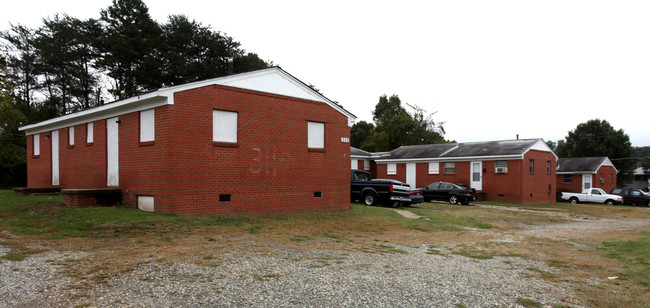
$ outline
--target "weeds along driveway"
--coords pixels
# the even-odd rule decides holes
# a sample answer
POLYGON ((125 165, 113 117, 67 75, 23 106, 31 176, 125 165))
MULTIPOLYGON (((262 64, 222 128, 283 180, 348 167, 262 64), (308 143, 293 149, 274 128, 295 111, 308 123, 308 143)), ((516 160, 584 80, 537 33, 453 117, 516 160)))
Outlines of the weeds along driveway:
MULTIPOLYGON (((353 205, 351 211, 227 217, 218 219, 144 216, 147 221, 124 225, 118 223, 141 213, 126 211, 127 217, 118 209, 98 209, 103 217, 117 215, 115 221, 97 222, 82 224, 94 235, 55 238, 28 235, 18 227, 10 228, 0 223, 0 256, 0 306, 131 307, 155 306, 166 307, 190 306, 339 307, 386 306, 395 307, 530 307, 547 305, 553 307, 648 306, 647 294, 635 293, 636 286, 622 280, 609 280, 622 264, 604 256, 599 245, 610 237, 626 240, 648 231, 647 213, 635 208, 609 208, 590 206, 579 208, 482 205, 466 207, 427 203, 421 208, 403 208, 423 218, 406 219, 391 209, 353 205), (555 227, 565 228, 564 236, 549 236, 555 227)), ((81 216, 64 216, 60 219, 67 222, 81 216)), ((39 214, 33 204, 29 210, 39 214)))

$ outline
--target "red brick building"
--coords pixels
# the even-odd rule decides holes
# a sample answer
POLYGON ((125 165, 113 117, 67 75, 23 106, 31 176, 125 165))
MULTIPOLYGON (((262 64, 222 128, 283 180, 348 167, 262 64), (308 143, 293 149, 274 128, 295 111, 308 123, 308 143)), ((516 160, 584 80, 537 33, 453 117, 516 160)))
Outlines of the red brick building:
MULTIPOLYGON (((440 181, 462 184, 475 189, 480 200, 489 200, 522 203, 536 203, 555 202, 556 186, 556 165, 557 157, 542 139, 528 139, 524 140, 513 140, 408 146, 403 146, 386 153, 371 153, 371 159, 377 165, 373 175, 377 178, 395 179, 419 188, 440 181)), ((357 159, 361 159, 363 153, 359 153, 357 159)))
POLYGON ((609 193, 612 189, 616 187, 617 181, 617 170, 608 157, 581 157, 577 158, 558 158, 557 180, 556 180, 558 191, 569 192, 576 192, 578 193, 591 188, 600 188, 609 193))
POLYGON ((97 189, 120 189, 122 202, 144 210, 185 215, 274 212, 290 212, 349 208, 350 125, 356 117, 278 67, 234 75, 167 88, 20 128, 27 134, 28 188, 97 189))

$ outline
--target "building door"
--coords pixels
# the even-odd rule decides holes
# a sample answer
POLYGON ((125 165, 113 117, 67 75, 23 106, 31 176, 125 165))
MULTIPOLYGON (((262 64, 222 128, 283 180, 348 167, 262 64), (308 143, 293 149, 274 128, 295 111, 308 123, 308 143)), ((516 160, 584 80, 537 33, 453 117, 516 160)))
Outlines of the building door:
POLYGON ((583 174, 583 191, 584 191, 588 190, 592 188, 592 175, 590 174, 583 174))
POLYGON ((119 186, 119 128, 118 117, 107 119, 106 128, 107 126, 107 186, 119 186))
POLYGON ((482 179, 481 168, 482 162, 478 161, 480 162, 471 162, 471 180, 470 187, 473 188, 478 191, 482 190, 482 179))
POLYGON ((56 130, 51 132, 51 151, 52 165, 51 163, 52 171, 52 186, 56 186, 60 185, 59 161, 59 132, 60 131, 56 130))
POLYGON ((413 188, 416 188, 416 164, 414 163, 407 163, 406 166, 406 183, 410 185, 412 189, 413 188))

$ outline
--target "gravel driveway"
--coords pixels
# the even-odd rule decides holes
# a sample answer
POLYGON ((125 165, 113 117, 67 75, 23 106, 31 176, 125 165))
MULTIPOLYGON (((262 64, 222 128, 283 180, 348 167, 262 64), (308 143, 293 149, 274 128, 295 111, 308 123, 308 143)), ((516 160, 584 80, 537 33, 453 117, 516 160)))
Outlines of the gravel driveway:
POLYGON ((347 252, 332 250, 297 250, 284 247, 269 247, 266 253, 235 251, 225 253, 211 266, 157 260, 153 258, 143 260, 131 270, 111 277, 87 290, 70 287, 74 283, 61 272, 78 258, 86 258, 93 252, 71 253, 51 251, 33 255, 22 261, 1 261, 0 266, 0 307, 108 307, 311 307, 521 307, 516 300, 520 298, 530 299, 545 305, 561 304, 576 307, 569 287, 559 283, 552 283, 533 277, 530 268, 551 272, 556 271, 542 263, 513 257, 478 260, 451 254, 440 248, 434 255, 429 247, 405 247, 390 244, 390 250, 373 252, 347 252))

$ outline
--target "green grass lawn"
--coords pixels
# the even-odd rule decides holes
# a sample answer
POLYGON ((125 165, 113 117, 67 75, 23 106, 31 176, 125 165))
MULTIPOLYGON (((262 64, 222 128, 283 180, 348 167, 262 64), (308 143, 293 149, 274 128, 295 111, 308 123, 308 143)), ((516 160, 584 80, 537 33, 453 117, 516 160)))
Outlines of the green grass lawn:
MULTIPOLYGON (((568 270, 585 271, 588 276, 594 269, 600 271, 599 275, 618 275, 614 292, 608 292, 600 287, 582 286, 586 298, 596 298, 588 305, 605 306, 616 303, 629 307, 650 302, 650 297, 641 294, 650 292, 650 232, 643 230, 633 233, 613 230, 604 237, 593 239, 582 248, 556 240, 522 240, 509 243, 489 242, 490 238, 514 234, 527 226, 569 222, 564 218, 537 215, 537 211, 563 213, 571 217, 589 216, 619 219, 650 220, 650 212, 646 208, 592 204, 571 205, 567 203, 529 205, 490 203, 504 208, 450 205, 443 203, 424 203, 412 208, 401 208, 423 216, 418 219, 405 218, 390 208, 365 206, 354 202, 349 210, 294 213, 231 215, 188 217, 145 212, 123 206, 103 207, 68 207, 62 204, 60 196, 29 196, 15 195, 11 190, 0 190, 0 230, 6 230, 19 237, 15 238, 0 234, 5 241, 1 244, 12 249, 1 259, 20 262, 30 254, 42 252, 52 245, 71 243, 71 249, 87 249, 82 246, 74 246, 76 242, 93 243, 99 247, 109 245, 119 253, 136 251, 135 247, 146 247, 157 254, 165 247, 161 260, 177 256, 184 259, 193 257, 184 251, 172 252, 182 242, 198 249, 194 254, 201 256, 196 262, 218 264, 212 260, 215 251, 200 251, 202 243, 220 243, 236 241, 238 235, 246 234, 262 242, 272 242, 311 249, 316 246, 373 253, 407 253, 394 245, 421 247, 444 247, 447 252, 479 259, 488 259, 497 256, 516 256, 546 261, 550 264, 568 270), (566 254, 558 254, 558 245, 571 252, 566 254), (592 265, 597 258, 600 265, 592 265)), ((444 254, 438 248, 430 248, 430 253, 444 254)))

